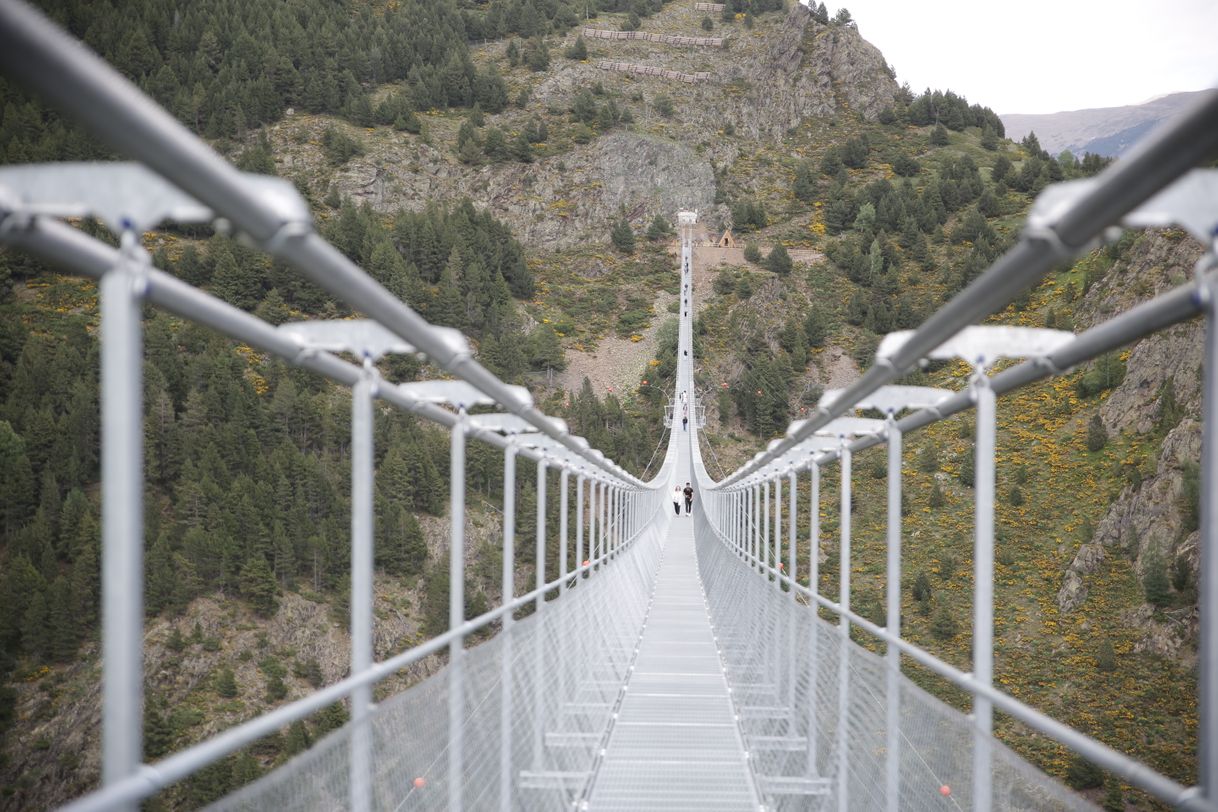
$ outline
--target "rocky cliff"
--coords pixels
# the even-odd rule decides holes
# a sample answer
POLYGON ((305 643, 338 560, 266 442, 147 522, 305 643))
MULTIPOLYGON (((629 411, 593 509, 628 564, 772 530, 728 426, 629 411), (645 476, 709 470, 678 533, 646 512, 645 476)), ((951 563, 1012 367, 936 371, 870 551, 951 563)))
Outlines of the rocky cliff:
MULTIPOLYGON (((608 223, 623 214, 638 226, 682 208, 716 212, 716 167, 732 163, 748 142, 722 136, 726 130, 750 139, 779 140, 802 121, 856 115, 871 121, 892 104, 899 89, 882 55, 852 27, 819 24, 803 4, 795 4, 785 17, 768 15, 751 28, 722 26, 728 42, 724 48, 681 48, 654 42, 588 40, 589 59, 581 61, 559 58, 558 51, 574 42, 578 29, 556 44, 549 70, 537 74, 500 64, 518 102, 501 113, 486 116, 486 123, 513 135, 533 120, 548 122, 552 143, 540 146, 536 162, 497 161, 466 164, 457 159, 455 143, 460 117, 442 115, 425 116, 422 136, 388 130, 353 131, 366 151, 330 174, 315 171, 326 163, 317 136, 324 123, 308 116, 291 116, 270 130, 277 157, 285 171, 309 174, 319 196, 331 189, 385 212, 423 208, 427 203, 470 197, 510 224, 516 236, 536 250, 559 250, 604 240, 608 223), (578 95, 590 89, 629 113, 632 123, 584 143, 572 138, 568 114, 578 95), (597 65, 606 58, 691 73, 707 72, 711 79, 691 85, 658 78, 609 73, 597 65), (672 112, 657 112, 664 99, 672 112)), ((644 24, 646 28, 669 33, 698 34, 701 13, 674 6, 644 24)), ((482 48, 479 58, 499 64, 503 59, 503 43, 482 48)))
MULTIPOLYGON (((1157 445, 1150 468, 1136 471, 1071 562, 1058 595, 1058 605, 1064 612, 1076 609, 1088 596, 1087 578, 1109 554, 1130 557, 1139 576, 1146 577, 1148 566, 1162 567, 1169 573, 1178 573, 1171 588, 1177 594, 1196 581, 1198 535, 1192 525, 1188 479, 1194 478, 1201 448, 1200 403, 1203 323, 1196 319, 1138 341, 1128 353, 1125 376, 1098 411, 1109 433, 1128 432, 1157 445)), ((1076 310, 1076 328, 1084 329, 1182 283, 1201 254, 1201 247, 1184 233, 1174 230, 1149 232, 1136 238, 1124 255, 1091 287, 1076 310)), ((1137 649, 1191 661, 1196 655, 1188 645, 1196 640, 1196 605, 1185 599, 1184 605, 1158 613, 1147 603, 1123 612, 1123 620, 1143 633, 1137 649)))

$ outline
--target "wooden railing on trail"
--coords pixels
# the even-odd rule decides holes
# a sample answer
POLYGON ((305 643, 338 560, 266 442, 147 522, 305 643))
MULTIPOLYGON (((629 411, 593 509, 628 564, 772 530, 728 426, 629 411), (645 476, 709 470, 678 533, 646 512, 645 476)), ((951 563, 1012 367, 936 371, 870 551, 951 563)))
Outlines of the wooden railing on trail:
POLYGON ((712 73, 707 72, 700 72, 689 74, 653 66, 622 62, 606 61, 602 60, 596 63, 596 67, 605 70, 647 76, 655 76, 692 84, 710 81, 712 73))
POLYGON ((696 37, 636 31, 615 31, 591 28, 583 28, 582 36, 589 38, 611 40, 638 40, 683 46, 722 47, 724 39, 717 37, 696 37))
POLYGON ((701 2, 697 2, 694 6, 695 10, 699 11, 718 12, 722 12, 725 6, 724 4, 701 2))

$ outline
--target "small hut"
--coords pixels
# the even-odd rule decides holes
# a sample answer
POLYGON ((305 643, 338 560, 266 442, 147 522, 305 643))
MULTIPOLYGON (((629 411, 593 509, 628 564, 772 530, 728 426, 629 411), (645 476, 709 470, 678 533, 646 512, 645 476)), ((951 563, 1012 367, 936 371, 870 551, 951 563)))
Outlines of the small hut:
POLYGON ((736 248, 736 242, 731 232, 731 228, 727 228, 716 243, 716 246, 722 248, 736 248))

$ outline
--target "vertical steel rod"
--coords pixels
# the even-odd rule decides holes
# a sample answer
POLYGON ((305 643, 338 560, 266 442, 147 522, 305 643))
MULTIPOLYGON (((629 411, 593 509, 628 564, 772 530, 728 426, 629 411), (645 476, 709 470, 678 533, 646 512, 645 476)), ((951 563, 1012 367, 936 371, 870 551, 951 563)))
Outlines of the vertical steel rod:
MULTIPOLYGON (((887 418, 888 486, 887 529, 886 628, 894 635, 900 635, 900 591, 901 568, 902 435, 891 412, 887 418)), ((899 808, 900 773, 900 651, 894 644, 889 642, 886 653, 887 666, 886 695, 886 806, 888 812, 896 812, 899 808)))
MULTIPOLYGON (((981 685, 991 686, 993 674, 993 579, 996 404, 995 395, 983 370, 979 369, 974 378, 974 390, 976 398, 976 441, 975 492, 976 502, 974 566, 973 676, 981 685)), ((973 808, 979 812, 988 812, 991 806, 991 759, 992 703, 987 697, 975 696, 973 704, 975 728, 973 758, 973 808)))
MULTIPOLYGON (((133 231, 122 235, 124 259, 103 275, 100 284, 101 337, 102 590, 103 644, 103 784, 113 784, 136 772, 142 760, 143 678, 143 483, 142 366, 143 362, 139 266, 148 262, 133 231)), ((124 808, 134 810, 139 806, 132 804, 124 808)))
POLYGON ((1214 805, 1218 805, 1218 514, 1218 386, 1218 303, 1213 278, 1205 278, 1203 292, 1205 304, 1205 350, 1203 380, 1203 431, 1201 468, 1199 562, 1198 567, 1199 606, 1198 709, 1198 768, 1203 797, 1214 805))
MULTIPOLYGON (((851 513, 852 508, 851 489, 852 452, 843 442, 839 458, 841 479, 840 488, 840 559, 839 602, 841 607, 846 610, 850 609, 851 513)), ((849 639, 849 621, 846 615, 842 613, 839 622, 846 640, 849 639)))
MULTIPOLYGON (((797 474, 793 469, 789 474, 789 490, 788 545, 788 560, 787 575, 793 584, 797 584, 797 509, 798 481, 797 474)), ((793 603, 796 596, 795 588, 789 588, 793 603)))
MULTIPOLYGON (((769 564, 768 559, 770 551, 770 484, 767 479, 762 486, 762 495, 763 521, 760 550, 759 551, 762 558, 760 568, 763 573, 766 573, 766 568, 769 564)), ((767 573, 766 578, 770 577, 767 573)))
MULTIPOLYGON (((790 579, 790 585, 787 587, 792 604, 796 603, 797 566, 796 568, 797 511, 798 481, 796 472, 792 469, 789 473, 788 548, 787 575, 790 579)), ((797 657, 796 638, 796 617, 792 611, 786 612, 788 628, 786 660, 788 664, 787 682, 788 690, 787 706, 793 715, 795 706, 796 664, 797 657)))
POLYGON ((601 493, 598 505, 600 512, 599 526, 600 534, 600 541, 598 549, 598 558, 603 558, 606 553, 608 541, 608 494, 609 486, 608 482, 603 482, 601 488, 601 493))
MULTIPOLYGON (((849 686, 848 681, 850 648, 849 621, 844 613, 840 619, 841 640, 839 644, 838 715, 838 755, 839 787, 838 804, 839 812, 846 812, 849 808, 848 775, 849 753, 849 723, 848 714, 849 686)), ((851 551, 851 519, 852 453, 844 441, 840 453, 841 497, 840 514, 841 536, 839 594, 839 603, 843 609, 848 610, 850 605, 851 551)))
POLYGON ((809 777, 816 777, 820 774, 817 762, 817 736, 818 730, 816 689, 819 684, 819 605, 814 598, 819 595, 819 545, 820 523, 819 511, 820 491, 820 467, 814 460, 810 468, 811 474, 809 508, 810 527, 809 532, 809 587, 814 597, 808 606, 813 618, 810 625, 809 658, 811 666, 807 756, 809 777))
MULTIPOLYGON (((373 400, 376 374, 369 358, 365 358, 363 373, 352 389, 351 456, 351 588, 350 611, 351 637, 351 673, 360 673, 371 667, 373 660, 373 570, 374 566, 373 533, 373 480, 374 476, 373 421, 373 400)), ((364 812, 370 808, 371 768, 370 725, 364 721, 370 713, 373 697, 371 685, 355 688, 351 695, 351 713, 354 726, 350 746, 350 801, 354 812, 364 812)))
POLYGON ((576 478, 576 505, 575 554, 576 568, 580 567, 585 559, 584 554, 584 506, 585 476, 580 472, 576 478))
MULTIPOLYGON (((589 480, 588 501, 588 542, 587 559, 590 563, 595 560, 597 549, 597 526, 598 522, 597 509, 597 503, 599 482, 594 478, 589 480)), ((588 571, 588 577, 592 576, 592 570, 591 566, 588 571)))
MULTIPOLYGON (((546 495, 548 462, 543 458, 537 462, 536 532, 535 541, 535 589, 541 589, 546 584, 546 495)), ((535 600, 535 607, 538 612, 543 608, 545 601, 545 596, 544 592, 539 592, 535 600)))
POLYGON ((747 559, 751 567, 756 568, 756 559, 755 554, 760 525, 759 513, 757 509, 758 503, 758 486, 754 484, 746 489, 743 520, 745 524, 744 528, 747 559))
MULTIPOLYGON (((458 629, 464 622, 464 546, 466 437, 468 421, 463 408, 451 432, 450 463, 450 577, 449 630, 458 629)), ((463 809, 463 735, 464 698, 463 693, 463 636, 455 636, 449 646, 450 688, 449 692, 448 713, 448 806, 451 812, 458 812, 463 809)))
POLYGON ((559 482, 560 493, 559 526, 559 575, 561 579, 560 594, 565 593, 568 587, 566 578, 568 570, 569 516, 569 483, 570 469, 564 466, 561 471, 559 482))
MULTIPOLYGON (((500 811, 510 812, 513 800, 512 785, 512 706, 513 614, 509 612, 503 615, 500 687, 500 743, 499 788, 500 811)), ((503 496, 503 535, 501 585, 501 599, 505 606, 514 598, 514 560, 516 469, 517 446, 510 437, 504 451, 503 496)))
POLYGON ((775 572, 774 580, 776 589, 782 591, 783 585, 780 576, 782 565, 781 547, 782 543, 782 476, 776 476, 774 480, 774 531, 772 559, 775 572))

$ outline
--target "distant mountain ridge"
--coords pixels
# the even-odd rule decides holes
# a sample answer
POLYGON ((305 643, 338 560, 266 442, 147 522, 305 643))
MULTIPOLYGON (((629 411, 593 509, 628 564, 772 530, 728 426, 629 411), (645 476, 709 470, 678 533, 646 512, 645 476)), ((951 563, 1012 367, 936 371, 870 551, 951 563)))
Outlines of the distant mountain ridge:
POLYGON ((1013 114, 1001 115, 1007 137, 1018 141, 1031 132, 1035 132, 1041 146, 1054 156, 1067 149, 1078 156, 1090 152, 1108 157, 1119 157, 1159 123, 1176 115, 1204 91, 1191 91, 1166 95, 1138 105, 1088 109, 1047 114, 1013 114))

